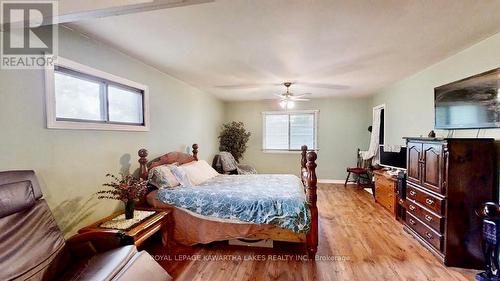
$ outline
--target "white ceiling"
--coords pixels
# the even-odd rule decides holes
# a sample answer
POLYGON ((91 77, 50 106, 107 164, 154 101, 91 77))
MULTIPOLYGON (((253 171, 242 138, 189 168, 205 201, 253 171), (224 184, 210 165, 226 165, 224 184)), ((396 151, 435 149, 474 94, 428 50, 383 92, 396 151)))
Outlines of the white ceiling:
POLYGON ((361 0, 217 0, 212 3, 108 17, 72 23, 71 27, 108 44, 159 69, 164 72, 225 100, 249 100, 273 98, 273 94, 282 92, 285 88, 273 84, 289 80, 303 82, 305 84, 292 86, 291 90, 296 93, 311 92, 313 97, 338 96, 352 95, 357 96, 368 95, 466 48, 500 31, 500 1, 454 0, 425 1, 415 0, 381 0, 377 1, 361 0), (314 87, 305 83, 335 84, 339 87, 314 87))

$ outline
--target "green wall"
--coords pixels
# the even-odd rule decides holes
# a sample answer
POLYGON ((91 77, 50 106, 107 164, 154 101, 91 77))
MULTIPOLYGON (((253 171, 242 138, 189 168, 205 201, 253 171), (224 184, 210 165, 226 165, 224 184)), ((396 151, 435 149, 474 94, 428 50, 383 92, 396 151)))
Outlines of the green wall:
MULTIPOLYGON (((319 179, 339 180, 345 179, 347 166, 355 165, 357 148, 368 149, 370 135, 367 129, 371 122, 371 98, 326 98, 324 99, 315 99, 308 102, 297 103, 297 110, 319 110, 318 137, 319 150, 317 164, 318 164, 317 173, 319 179)), ((277 111, 281 110, 275 100, 271 101, 261 101, 229 102, 225 104, 225 121, 242 121, 252 134, 249 142, 249 146, 244 156, 243 162, 253 165, 260 173, 285 173, 298 174, 300 170, 300 153, 268 153, 262 151, 262 111, 277 111)))
POLYGON ((117 173, 122 169, 138 169, 137 150, 142 147, 147 148, 153 157, 172 150, 184 150, 186 146, 196 142, 200 144, 200 155, 202 159, 211 160, 218 148, 217 139, 219 128, 223 118, 223 103, 214 97, 169 76, 132 58, 69 30, 60 27, 59 46, 59 55, 72 60, 149 86, 150 94, 151 130, 147 132, 95 131, 69 130, 46 130, 44 88, 44 73, 40 70, 0 70, 0 170, 23 169, 33 169, 37 172, 44 195, 55 215, 59 225, 66 233, 71 234, 79 228, 104 216, 121 207, 119 202, 97 200, 93 194, 97 191, 106 180, 105 173, 117 173))
MULTIPOLYGON (((381 91, 373 96, 372 105, 386 104, 385 114, 386 122, 386 144, 404 144, 403 136, 427 136, 428 132, 434 128, 434 88, 445 84, 500 67, 500 33, 497 34, 436 64, 381 91)), ((436 130, 437 136, 444 137, 488 137, 496 139, 499 174, 499 184, 500 182, 500 129, 483 129, 479 130, 457 130, 451 135, 451 131, 443 130, 436 130)))
MULTIPOLYGON (((386 104, 385 114, 386 118, 386 143, 391 144, 404 144, 402 136, 427 136, 428 132, 434 128, 434 88, 439 86, 496 68, 500 67, 500 33, 497 34, 463 51, 425 69, 420 72, 385 89, 374 95, 372 105, 386 104)), ((500 138, 500 129, 484 129, 479 132, 479 137, 489 137, 500 138)), ((478 130, 456 130, 453 137, 475 137, 478 130)), ((449 132, 442 130, 436 131, 438 136, 447 136, 449 132)))

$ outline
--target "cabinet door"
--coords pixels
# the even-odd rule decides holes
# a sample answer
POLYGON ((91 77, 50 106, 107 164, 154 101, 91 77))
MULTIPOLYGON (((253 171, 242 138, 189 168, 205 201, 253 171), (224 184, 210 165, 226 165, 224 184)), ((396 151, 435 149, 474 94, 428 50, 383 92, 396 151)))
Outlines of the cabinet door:
POLYGON ((420 166, 422 153, 422 143, 414 142, 407 142, 407 176, 408 180, 421 185, 421 170, 420 166))
POLYGON ((442 180, 444 159, 443 154, 443 146, 440 144, 423 144, 423 158, 422 181, 422 185, 425 187, 435 191, 441 193, 442 189, 442 180))

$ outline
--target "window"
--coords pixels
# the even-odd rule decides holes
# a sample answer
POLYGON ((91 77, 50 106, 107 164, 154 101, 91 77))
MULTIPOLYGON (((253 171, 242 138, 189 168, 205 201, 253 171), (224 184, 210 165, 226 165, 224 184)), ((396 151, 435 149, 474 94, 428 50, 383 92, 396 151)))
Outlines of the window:
POLYGON ((296 111, 292 112, 263 112, 263 149, 266 151, 300 151, 302 145, 307 145, 309 149, 317 149, 317 127, 318 111, 296 111))
POLYGON ((60 58, 59 57, 54 68, 46 70, 47 111, 47 127, 59 129, 82 129, 115 130, 146 131, 149 129, 148 114, 148 104, 147 87, 125 79, 60 58))

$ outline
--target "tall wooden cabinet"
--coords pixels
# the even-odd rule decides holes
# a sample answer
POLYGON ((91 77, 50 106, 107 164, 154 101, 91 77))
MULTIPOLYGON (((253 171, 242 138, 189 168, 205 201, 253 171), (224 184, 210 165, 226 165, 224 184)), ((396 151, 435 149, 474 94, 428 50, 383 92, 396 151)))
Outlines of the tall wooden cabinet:
POLYGON ((416 238, 447 265, 452 266, 480 269, 484 268, 484 260, 481 248, 481 221, 474 212, 481 204, 487 201, 497 201, 496 189, 496 151, 493 139, 447 139, 407 138, 407 177, 406 198, 404 204, 406 208, 405 229, 416 238))

